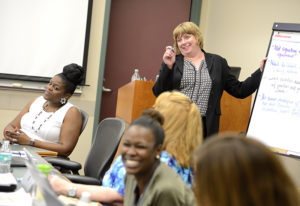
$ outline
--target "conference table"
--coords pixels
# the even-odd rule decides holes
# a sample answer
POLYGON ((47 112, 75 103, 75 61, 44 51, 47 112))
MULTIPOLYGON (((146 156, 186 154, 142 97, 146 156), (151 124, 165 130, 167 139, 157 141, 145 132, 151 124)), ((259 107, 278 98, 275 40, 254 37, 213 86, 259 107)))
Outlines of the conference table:
MULTIPOLYGON (((49 164, 46 160, 39 155, 40 154, 48 154, 52 156, 54 156, 58 153, 55 152, 30 146, 14 144, 12 145, 10 145, 10 150, 13 151, 22 151, 24 147, 25 148, 28 150, 31 155, 33 159, 36 164, 49 164)), ((23 177, 25 174, 27 170, 27 168, 25 167, 21 167, 17 166, 19 167, 12 167, 12 172, 14 176, 17 180, 23 177)), ((50 171, 53 172, 55 174, 62 176, 57 170, 53 169, 50 171)))
MULTIPOLYGON (((52 156, 56 155, 58 153, 29 146, 27 146, 14 144, 10 144, 9 147, 12 153, 13 159, 11 168, 12 172, 12 176, 7 173, 1 174, 2 182, 14 184, 17 183, 17 186, 14 192, 10 192, 0 191, 0 205, 16 205, 31 206, 32 204, 37 205, 45 205, 44 199, 32 198, 31 194, 25 191, 30 191, 35 180, 36 174, 33 174, 31 169, 27 168, 25 164, 26 153, 24 151, 24 147, 28 151, 32 161, 28 166, 34 167, 39 164, 49 164, 37 153, 53 155, 52 156)), ((56 201, 61 202, 57 199, 56 195, 49 184, 49 190, 53 197, 55 197, 56 201)), ((51 172, 53 169, 53 173, 62 176, 57 170, 51 168, 51 172)), ((1 139, 0 141, 1 145, 3 143, 1 139)), ((48 180, 44 177, 44 181, 48 180)), ((34 170, 37 172, 39 170, 34 170)))

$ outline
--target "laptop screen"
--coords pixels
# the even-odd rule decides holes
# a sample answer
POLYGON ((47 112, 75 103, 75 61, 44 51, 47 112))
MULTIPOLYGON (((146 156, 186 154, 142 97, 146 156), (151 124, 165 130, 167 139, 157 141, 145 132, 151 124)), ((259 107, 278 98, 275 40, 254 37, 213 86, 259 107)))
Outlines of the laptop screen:
POLYGON ((34 180, 41 192, 44 198, 46 205, 53 205, 60 206, 64 206, 64 205, 58 198, 56 194, 52 188, 46 176, 39 171, 36 166, 36 165, 33 160, 30 153, 25 149, 24 150, 26 153, 28 158, 27 159, 25 162, 26 165, 28 170, 29 170, 34 180))

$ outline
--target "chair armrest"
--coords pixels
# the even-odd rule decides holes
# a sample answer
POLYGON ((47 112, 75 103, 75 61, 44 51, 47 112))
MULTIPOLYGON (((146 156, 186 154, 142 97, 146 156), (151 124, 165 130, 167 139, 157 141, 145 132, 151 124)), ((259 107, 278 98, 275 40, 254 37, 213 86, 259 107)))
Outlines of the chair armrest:
POLYGON ((74 161, 68 160, 64 158, 54 157, 44 157, 44 159, 52 165, 52 166, 57 167, 63 168, 67 170, 71 170, 74 174, 78 174, 78 172, 82 167, 80 163, 74 161))
POLYGON ((62 174, 67 178, 71 181, 71 182, 76 183, 92 185, 101 185, 102 183, 102 181, 93 177, 84 176, 78 175, 66 174, 62 174))

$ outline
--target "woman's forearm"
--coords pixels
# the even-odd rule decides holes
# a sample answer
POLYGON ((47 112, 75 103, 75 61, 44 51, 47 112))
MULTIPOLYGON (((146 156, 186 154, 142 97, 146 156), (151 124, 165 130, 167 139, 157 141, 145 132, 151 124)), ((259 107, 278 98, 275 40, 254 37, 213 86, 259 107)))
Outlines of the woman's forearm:
POLYGON ((123 196, 119 194, 116 190, 113 189, 108 187, 98 186, 87 185, 77 184, 73 184, 77 189, 77 196, 80 197, 82 192, 86 191, 90 192, 91 196, 91 200, 97 201, 103 203, 109 204, 116 203, 122 203, 123 201, 123 196))
POLYGON ((46 142, 38 140, 35 140, 34 147, 40 148, 48 150, 57 152, 59 156, 69 156, 74 148, 69 148, 64 145, 60 143, 56 143, 46 142))
POLYGON ((100 202, 102 203, 118 205, 123 203, 123 196, 121 195, 115 190, 111 188, 107 187, 91 185, 76 184, 65 180, 65 179, 56 175, 50 175, 48 176, 49 182, 56 193, 68 196, 69 190, 72 188, 76 188, 76 195, 78 198, 81 196, 82 192, 89 192, 91 196, 90 195, 91 200, 100 202))

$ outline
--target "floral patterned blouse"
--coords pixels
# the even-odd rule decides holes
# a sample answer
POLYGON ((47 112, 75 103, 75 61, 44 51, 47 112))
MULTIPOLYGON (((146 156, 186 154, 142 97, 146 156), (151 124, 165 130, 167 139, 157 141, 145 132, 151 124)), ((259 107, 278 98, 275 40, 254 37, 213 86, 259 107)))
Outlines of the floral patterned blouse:
MULTIPOLYGON (((102 185, 106 187, 109 187, 114 189, 120 194, 124 197, 124 182, 126 171, 126 170, 123 164, 121 155, 115 159, 115 160, 108 171, 105 174, 103 178, 102 185)), ((162 162, 166 164, 174 170, 174 172, 178 174, 187 185, 191 188, 193 176, 193 173, 191 167, 186 168, 182 168, 178 163, 175 157, 169 155, 167 151, 163 151, 160 158, 161 162, 162 162)))

